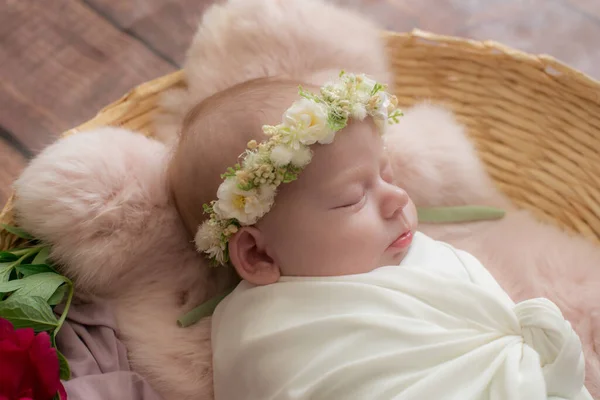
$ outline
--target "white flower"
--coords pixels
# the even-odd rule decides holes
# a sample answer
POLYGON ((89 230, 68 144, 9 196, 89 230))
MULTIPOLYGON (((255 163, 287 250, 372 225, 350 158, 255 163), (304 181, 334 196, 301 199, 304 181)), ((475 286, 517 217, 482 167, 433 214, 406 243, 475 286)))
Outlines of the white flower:
POLYGON ((221 233, 221 229, 218 223, 211 219, 204 222, 198 229, 194 241, 197 249, 202 252, 207 250, 215 245, 219 245, 221 233))
POLYGON ((215 260, 220 264, 225 264, 225 250, 223 245, 219 244, 209 248, 204 251, 209 257, 210 258, 215 260))
POLYGON ((372 91, 377 83, 375 80, 371 79, 364 75, 360 75, 360 77, 361 81, 359 86, 359 90, 366 92, 370 95, 372 91))
MULTIPOLYGON (((272 150, 270 155, 270 159, 276 167, 281 167, 286 165, 290 163, 293 157, 294 151, 290 147, 283 145, 276 145, 272 150)), ((301 146, 301 148, 305 146, 301 146)))
POLYGON ((302 98, 294 103, 285 113, 283 119, 283 123, 290 131, 284 134, 283 141, 295 150, 299 149, 300 144, 311 145, 317 142, 325 144, 331 142, 335 133, 330 130, 327 124, 328 118, 328 111, 326 106, 306 98, 302 98))
POLYGON ((239 189, 235 178, 227 178, 219 187, 217 194, 218 199, 213 208, 216 214, 222 219, 229 219, 233 218, 243 225, 252 225, 261 217, 268 212, 273 203, 275 194, 275 186, 263 185, 257 188, 246 191, 239 189))
POLYGON ((385 128, 385 124, 388 119, 388 115, 389 110, 393 108, 392 102, 388 94, 380 90, 375 96, 379 98, 378 99, 373 108, 368 112, 373 118, 376 124, 381 131, 385 128))
POLYGON ((252 170, 258 164, 260 160, 260 154, 254 151, 247 151, 244 156, 244 159, 242 165, 244 169, 248 170, 252 170))
POLYGON ((284 145, 277 145, 272 151, 270 155, 270 159, 276 167, 282 167, 291 163, 292 164, 297 167, 303 168, 312 160, 312 152, 308 146, 301 146, 296 150, 290 148, 284 145))
POLYGON ((295 166, 301 168, 305 167, 311 161, 312 157, 312 150, 308 147, 304 146, 299 149, 293 152, 291 162, 295 166))
POLYGON ((367 111, 365 105, 362 103, 354 103, 352 107, 351 114, 352 118, 354 118, 362 121, 367 115, 367 111))

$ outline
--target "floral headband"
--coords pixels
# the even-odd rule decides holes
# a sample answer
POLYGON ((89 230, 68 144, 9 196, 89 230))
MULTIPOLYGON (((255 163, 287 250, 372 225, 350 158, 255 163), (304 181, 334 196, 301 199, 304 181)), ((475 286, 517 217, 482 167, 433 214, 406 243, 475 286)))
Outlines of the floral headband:
POLYGON ((210 216, 198 229, 195 240, 197 250, 206 253, 214 265, 223 265, 229 261, 228 244, 230 238, 243 226, 253 225, 270 210, 273 205, 277 188, 280 184, 292 182, 311 160, 312 152, 309 146, 316 143, 329 144, 333 142, 336 133, 347 126, 349 118, 362 120, 368 116, 372 117, 381 134, 384 133, 386 122, 395 123, 403 113, 397 108, 397 98, 385 92, 385 86, 363 75, 346 74, 342 71, 338 81, 320 87, 320 95, 316 95, 299 88, 299 94, 302 98, 294 103, 284 114, 282 123, 276 126, 266 125, 261 129, 270 138, 261 144, 252 139, 248 144, 246 151, 240 156, 241 162, 230 168, 220 176, 223 180, 217 191, 218 199, 204 205, 204 212, 210 216))

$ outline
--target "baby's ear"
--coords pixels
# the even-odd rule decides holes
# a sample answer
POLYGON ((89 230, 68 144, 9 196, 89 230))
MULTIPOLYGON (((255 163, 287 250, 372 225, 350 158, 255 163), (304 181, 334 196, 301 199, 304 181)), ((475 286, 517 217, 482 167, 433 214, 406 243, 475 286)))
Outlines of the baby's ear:
POLYGON ((265 245, 264 237, 260 230, 254 227, 243 227, 230 239, 229 246, 230 259, 239 276, 250 283, 256 285, 267 285, 277 282, 280 276, 280 271, 279 267, 273 258, 269 255, 265 245))
POLYGON ((187 245, 174 207, 171 203, 166 180, 167 148, 159 142, 127 130, 114 128, 101 128, 69 136, 48 147, 32 161, 15 183, 16 197, 14 208, 17 223, 24 229, 52 246, 51 258, 63 266, 63 273, 75 280, 77 288, 98 294, 114 290, 126 282, 124 275, 132 276, 146 265, 143 255, 156 254, 157 246, 169 247, 162 239, 174 235, 187 245))

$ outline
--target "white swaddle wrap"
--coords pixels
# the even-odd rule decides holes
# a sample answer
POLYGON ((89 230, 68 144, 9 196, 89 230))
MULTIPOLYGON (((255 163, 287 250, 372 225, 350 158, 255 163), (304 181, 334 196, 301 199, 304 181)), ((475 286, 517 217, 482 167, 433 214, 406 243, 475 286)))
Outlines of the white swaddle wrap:
POLYGON ((515 305, 481 264, 471 255, 417 233, 412 247, 400 266, 382 267, 366 274, 319 278, 284 277, 276 284, 256 288, 244 281, 218 307, 213 318, 213 348, 215 400, 260 400, 309 399, 313 400, 368 399, 492 399, 497 400, 592 399, 584 386, 584 362, 580 340, 555 304, 545 299, 533 299, 515 305))

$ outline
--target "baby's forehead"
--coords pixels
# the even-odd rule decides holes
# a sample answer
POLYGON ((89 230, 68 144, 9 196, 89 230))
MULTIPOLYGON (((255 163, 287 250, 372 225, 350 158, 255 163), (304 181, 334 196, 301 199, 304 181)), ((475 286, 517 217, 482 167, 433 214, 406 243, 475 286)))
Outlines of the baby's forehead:
POLYGON ((313 146, 313 159, 302 174, 308 175, 318 183, 329 180, 335 180, 340 174, 354 170, 376 168, 386 156, 384 143, 377 129, 371 121, 352 122, 348 127, 337 133, 333 143, 324 145, 313 146))

